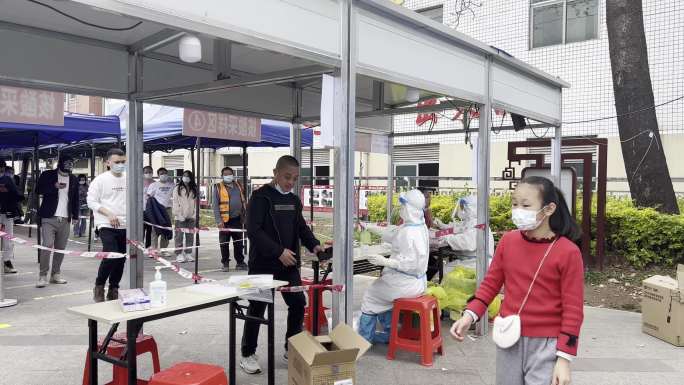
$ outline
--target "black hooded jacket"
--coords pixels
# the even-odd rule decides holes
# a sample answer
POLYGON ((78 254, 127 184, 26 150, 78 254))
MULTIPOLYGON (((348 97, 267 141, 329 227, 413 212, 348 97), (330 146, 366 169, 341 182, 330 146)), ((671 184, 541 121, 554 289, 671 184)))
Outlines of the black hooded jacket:
POLYGON ((292 193, 282 194, 269 184, 254 191, 249 201, 247 212, 247 234, 250 240, 249 263, 250 270, 262 273, 274 273, 288 269, 280 262, 279 258, 285 248, 294 252, 297 260, 297 265, 289 268, 296 269, 301 265, 300 242, 311 251, 320 243, 307 225, 302 214, 303 205, 298 197, 292 193))

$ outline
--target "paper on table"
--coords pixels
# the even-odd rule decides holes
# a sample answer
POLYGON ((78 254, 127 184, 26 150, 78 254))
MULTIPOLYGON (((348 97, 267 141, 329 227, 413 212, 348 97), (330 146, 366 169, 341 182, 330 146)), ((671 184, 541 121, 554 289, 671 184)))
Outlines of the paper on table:
POLYGON ((246 289, 264 287, 270 287, 273 282, 273 275, 261 274, 263 275, 245 275, 231 276, 229 279, 228 284, 242 289, 246 289))
POLYGON ((187 287, 187 290, 195 292, 204 294, 221 295, 234 295, 238 293, 238 289, 236 287, 230 286, 214 283, 201 283, 203 284, 192 285, 187 287))

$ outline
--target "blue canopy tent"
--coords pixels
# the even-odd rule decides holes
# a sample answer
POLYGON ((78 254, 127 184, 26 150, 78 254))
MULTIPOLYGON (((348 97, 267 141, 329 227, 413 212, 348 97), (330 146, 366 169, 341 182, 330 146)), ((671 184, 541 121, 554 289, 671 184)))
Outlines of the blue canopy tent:
MULTIPOLYGON (((70 113, 66 113, 64 117, 64 126, 59 126, 32 124, 25 124, 6 122, 0 122, 0 133, 2 137, 0 144, 0 150, 11 153, 13 161, 15 153, 33 153, 32 162, 32 176, 34 184, 29 202, 31 209, 28 213, 33 213, 38 206, 39 198, 35 192, 39 171, 38 167, 39 147, 47 148, 51 150, 59 146, 105 138, 119 142, 121 133, 120 121, 118 116, 107 116, 103 117, 70 113)), ((22 164, 22 177, 21 190, 23 191, 26 184, 28 168, 22 164)), ((28 218, 30 222, 37 222, 35 217, 31 214, 28 218)), ((93 158, 91 160, 91 178, 94 171, 93 158)), ((40 243, 40 234, 38 230, 37 235, 40 243)))
MULTIPOLYGON (((196 146, 196 137, 182 135, 183 121, 183 108, 156 105, 144 104, 143 109, 143 139, 145 152, 164 151, 192 148, 196 146)), ((271 120, 261 119, 261 131, 262 135, 261 142, 249 142, 208 138, 201 138, 202 148, 245 147, 285 147, 290 145, 290 123, 271 120)), ((128 104, 117 101, 110 101, 108 113, 120 116, 122 141, 124 137, 128 119, 128 104)), ((305 128, 302 132, 302 146, 307 147, 313 144, 313 130, 305 128)))
POLYGON ((57 126, 0 122, 0 132, 3 136, 0 142, 0 149, 24 149, 36 146, 60 145, 76 143, 103 138, 118 138, 121 134, 119 116, 109 116, 103 117, 68 113, 64 117, 64 126, 57 126))

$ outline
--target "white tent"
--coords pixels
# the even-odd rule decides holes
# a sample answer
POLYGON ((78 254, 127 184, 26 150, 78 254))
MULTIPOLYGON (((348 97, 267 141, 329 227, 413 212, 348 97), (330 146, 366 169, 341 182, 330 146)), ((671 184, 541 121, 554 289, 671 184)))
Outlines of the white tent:
MULTIPOLYGON (((560 173, 561 92, 568 84, 467 36, 385 0, 280 0, 241 1, 203 0, 96 0, 44 1, 64 14, 27 1, 3 2, 0 18, 0 84, 110 97, 129 100, 131 115, 127 144, 129 160, 129 239, 142 239, 142 223, 139 216, 142 191, 142 102, 211 110, 299 123, 320 119, 321 75, 330 73, 337 79, 333 105, 335 148, 335 221, 336 231, 334 280, 347 285, 347 291, 334 296, 334 322, 349 322, 352 312, 352 263, 354 134, 356 125, 388 131, 392 115, 417 111, 406 100, 407 88, 420 89, 422 97, 443 96, 463 105, 477 103, 481 108, 479 140, 478 193, 486 196, 489 189, 489 140, 492 108, 503 109, 558 128, 553 142, 554 176, 560 173), (197 35, 202 43, 203 61, 192 64, 178 60, 178 39, 188 32, 197 35)), ((486 238, 483 231, 478 244, 478 274, 481 279, 485 271, 486 238)), ((142 285, 142 258, 137 258, 131 270, 131 286, 142 285)), ((488 223, 488 200, 479 198, 479 223, 488 223)), ((295 144, 294 154, 302 149, 295 144)), ((296 123, 293 138, 298 132, 296 123)))

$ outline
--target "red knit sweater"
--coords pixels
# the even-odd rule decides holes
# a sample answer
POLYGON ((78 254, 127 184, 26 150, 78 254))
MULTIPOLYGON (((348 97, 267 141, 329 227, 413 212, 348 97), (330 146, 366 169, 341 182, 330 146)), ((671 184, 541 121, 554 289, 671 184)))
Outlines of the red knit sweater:
MULTIPOLYGON (((531 337, 557 337, 557 350, 573 355, 577 355, 577 342, 581 325, 583 321, 583 263, 581 253, 577 246, 567 238, 561 237, 554 245, 542 267, 525 306, 521 314, 522 336, 531 337)), ((487 306, 499 292, 502 286, 505 286, 505 296, 500 313, 501 317, 517 313, 542 258, 552 240, 535 240, 525 237, 521 231, 514 231, 505 234, 500 240, 490 267, 486 276, 467 308, 481 317, 487 310, 487 306)))

